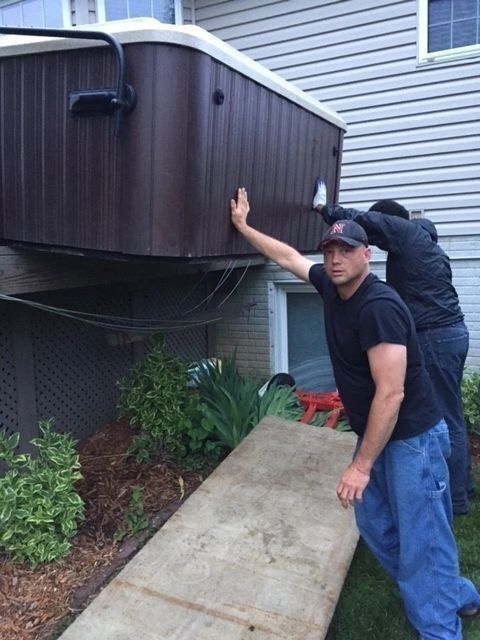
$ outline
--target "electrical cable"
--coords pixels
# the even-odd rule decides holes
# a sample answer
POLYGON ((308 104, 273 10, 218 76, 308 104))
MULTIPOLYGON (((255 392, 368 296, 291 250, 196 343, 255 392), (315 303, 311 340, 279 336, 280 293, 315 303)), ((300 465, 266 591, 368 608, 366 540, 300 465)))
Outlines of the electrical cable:
POLYGON ((140 319, 79 311, 57 307, 22 298, 0 293, 0 300, 23 304, 32 308, 66 318, 75 320, 105 329, 121 332, 144 334, 152 334, 158 332, 170 332, 183 330, 216 323, 224 318, 226 314, 218 313, 218 309, 225 303, 239 286, 246 274, 250 266, 250 261, 246 266, 241 276, 233 288, 215 308, 207 311, 208 304, 221 286, 228 280, 236 265, 236 261, 231 261, 223 273, 212 293, 199 303, 185 312, 179 317, 163 319, 149 318, 140 319), (206 302, 204 310, 189 318, 185 317, 206 302))

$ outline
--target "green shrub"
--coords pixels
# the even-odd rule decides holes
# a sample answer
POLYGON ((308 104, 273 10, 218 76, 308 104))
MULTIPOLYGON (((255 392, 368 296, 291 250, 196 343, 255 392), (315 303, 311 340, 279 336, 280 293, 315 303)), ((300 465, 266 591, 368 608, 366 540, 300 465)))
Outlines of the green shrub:
POLYGON ((187 400, 186 391, 187 369, 180 359, 165 352, 162 337, 157 336, 152 350, 143 361, 135 366, 130 376, 119 383, 121 394, 118 407, 121 417, 129 417, 130 425, 140 432, 133 438, 130 451, 138 462, 146 461, 162 449, 178 458, 184 457, 187 452, 186 443, 189 421, 185 411, 187 400))
POLYGON ((128 508, 125 510, 123 518, 123 526, 114 533, 114 540, 121 541, 128 536, 133 536, 139 533, 148 527, 149 521, 147 514, 145 513, 143 501, 142 499, 143 487, 137 485, 132 488, 132 492, 128 508))
POLYGON ((0 544, 13 559, 22 562, 29 562, 32 566, 57 559, 69 550, 71 539, 77 531, 77 523, 83 517, 84 509, 83 501, 75 490, 74 485, 81 477, 79 459, 74 447, 74 441, 67 435, 51 431, 53 420, 40 422, 41 437, 31 440, 38 451, 38 458, 33 458, 28 454, 16 454, 20 434, 15 433, 7 437, 6 433, 0 433, 0 459, 7 464, 7 472, 0 480, 0 544))
POLYGON ((224 452, 234 449, 260 420, 266 415, 274 415, 288 419, 298 420, 303 412, 292 389, 285 387, 272 387, 260 398, 258 394, 259 381, 255 378, 240 375, 236 369, 235 358, 227 358, 220 362, 208 362, 201 365, 198 376, 199 411, 202 417, 198 422, 192 421, 191 431, 195 434, 201 434, 203 442, 212 444, 224 452))
POLYGON ((472 372, 464 376, 462 383, 462 394, 463 408, 465 420, 468 429, 473 433, 480 436, 480 372, 472 372))

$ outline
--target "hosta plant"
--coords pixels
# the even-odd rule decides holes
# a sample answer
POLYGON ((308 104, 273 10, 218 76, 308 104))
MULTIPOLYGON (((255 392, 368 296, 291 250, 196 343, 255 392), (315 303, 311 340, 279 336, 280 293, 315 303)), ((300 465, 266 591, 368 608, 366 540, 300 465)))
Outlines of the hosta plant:
POLYGON ((0 545, 15 560, 29 563, 33 566, 55 560, 66 553, 77 530, 77 524, 84 514, 84 503, 75 488, 75 483, 81 478, 79 458, 74 446, 74 441, 67 435, 52 431, 52 420, 40 422, 41 436, 31 441, 39 451, 37 457, 16 453, 19 441, 19 432, 7 436, 5 432, 0 432, 0 456, 7 468, 6 473, 0 479, 0 545))
POLYGON ((131 452, 138 462, 146 461, 162 450, 178 458, 185 457, 187 432, 189 424, 185 409, 187 398, 186 391, 187 371, 186 365, 177 357, 169 354, 164 350, 162 336, 157 336, 152 350, 145 359, 135 366, 130 376, 119 383, 121 394, 119 404, 120 416, 127 416, 136 433, 132 441, 131 452))

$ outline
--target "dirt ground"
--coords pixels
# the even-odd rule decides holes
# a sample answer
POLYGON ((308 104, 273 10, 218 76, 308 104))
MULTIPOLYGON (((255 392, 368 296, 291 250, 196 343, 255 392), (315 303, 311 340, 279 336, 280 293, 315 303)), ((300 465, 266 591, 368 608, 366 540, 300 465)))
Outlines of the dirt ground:
POLYGON ((14 563, 0 553, 0 640, 48 640, 55 637, 61 628, 88 603, 111 573, 131 556, 146 537, 146 533, 122 543, 114 541, 113 535, 122 526, 124 510, 128 507, 133 485, 145 486, 142 496, 145 508, 157 529, 202 481, 200 474, 182 471, 169 461, 157 460, 147 464, 137 464, 126 455, 132 431, 126 422, 115 422, 105 426, 79 448, 83 479, 77 487, 86 505, 86 516, 73 543, 70 553, 56 563, 38 567, 34 570, 14 563))
MULTIPOLYGON (((144 485, 143 502, 155 529, 159 528, 189 494, 196 489, 203 479, 198 473, 183 472, 169 461, 157 460, 147 464, 137 464, 126 454, 131 438, 131 430, 126 422, 115 422, 105 426, 79 448, 83 477, 79 485, 79 491, 86 504, 86 516, 73 543, 71 552, 58 562, 32 569, 13 563, 0 553, 0 640, 52 640, 91 600, 105 582, 138 548, 146 538, 146 534, 120 543, 113 540, 113 535, 122 525, 124 511, 128 506, 133 485, 144 485)), ((471 438, 472 455, 477 466, 480 462, 480 438, 471 438)))

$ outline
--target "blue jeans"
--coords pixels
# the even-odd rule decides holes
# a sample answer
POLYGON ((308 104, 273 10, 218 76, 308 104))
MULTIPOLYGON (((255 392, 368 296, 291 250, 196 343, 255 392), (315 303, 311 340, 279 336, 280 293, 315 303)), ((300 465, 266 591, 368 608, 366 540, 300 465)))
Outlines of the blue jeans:
POLYGON ((355 505, 355 516, 360 533, 376 558, 399 586, 408 619, 423 640, 462 640, 461 622, 456 611, 467 605, 480 605, 480 596, 471 581, 460 576, 456 544, 451 528, 452 514, 446 458, 450 452, 449 434, 444 419, 434 427, 421 435, 403 440, 390 441, 375 462, 362 502, 355 505))
POLYGON ((469 344, 469 336, 467 328, 463 321, 454 325, 418 332, 419 343, 424 356, 426 367, 432 381, 437 401, 448 426, 452 453, 448 461, 450 476, 451 493, 454 513, 467 513, 469 509, 468 492, 473 489, 469 441, 466 426, 464 421, 461 394, 461 382, 469 344))

